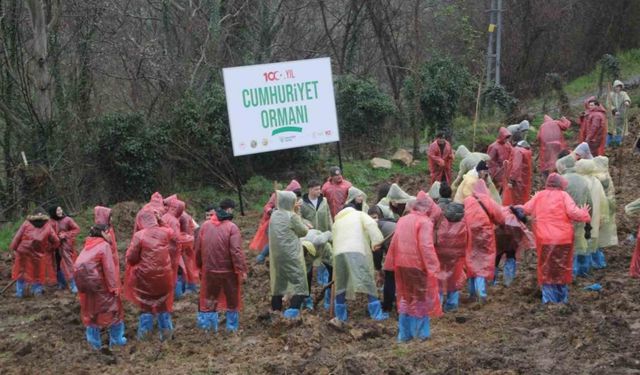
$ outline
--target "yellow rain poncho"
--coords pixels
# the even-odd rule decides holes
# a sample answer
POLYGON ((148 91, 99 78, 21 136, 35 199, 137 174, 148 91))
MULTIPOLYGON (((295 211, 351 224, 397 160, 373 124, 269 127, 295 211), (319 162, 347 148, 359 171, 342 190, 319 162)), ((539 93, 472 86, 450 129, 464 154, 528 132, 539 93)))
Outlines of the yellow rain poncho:
POLYGON ((384 218, 389 219, 395 219, 395 216, 389 205, 389 198, 385 197, 379 201, 376 205, 380 210, 381 211, 384 218))
POLYGON ((390 188, 388 193, 386 197, 389 201, 390 208, 393 214, 392 219, 398 219, 400 215, 397 215, 390 206, 400 205, 405 204, 405 212, 406 210, 406 204, 412 200, 416 198, 410 195, 403 190, 400 186, 395 183, 393 183, 390 188))
POLYGON ((286 191, 276 191, 277 201, 276 205, 278 209, 272 212, 269 227, 269 240, 270 280, 272 296, 297 295, 309 295, 309 290, 307 283, 305 263, 303 251, 300 238, 306 235, 308 231, 300 216, 293 211, 297 199, 295 193, 286 191))
POLYGON ((574 156, 570 154, 561 158, 556 161, 556 169, 559 174, 564 175, 575 171, 575 166, 576 160, 574 156))
POLYGON ((347 199, 345 203, 345 207, 350 205, 354 206, 357 205, 354 200, 361 195, 363 199, 362 203, 362 207, 361 211, 365 213, 366 214, 367 213, 369 208, 366 202, 367 197, 365 193, 359 189, 355 187, 351 186, 348 191, 348 195, 347 199))
POLYGON ((332 230, 333 240, 333 260, 336 290, 337 294, 346 293, 346 299, 353 299, 356 293, 364 293, 375 296, 377 291, 374 279, 374 269, 372 249, 383 242, 384 238, 376 222, 365 213, 356 210, 348 206, 336 215, 332 230))
POLYGON ((451 186, 453 192, 463 180, 464 176, 470 171, 474 169, 480 161, 487 161, 491 158, 486 153, 470 152, 464 145, 460 145, 456 151, 455 156, 456 159, 461 160, 459 164, 459 169, 458 174, 451 186))
POLYGON ((599 247, 603 248, 618 245, 616 217, 616 205, 615 190, 612 178, 609 172, 609 161, 607 157, 603 156, 597 156, 593 160, 596 166, 596 176, 602 184, 607 200, 608 206, 608 214, 602 216, 599 241, 599 247))
POLYGON ((300 208, 300 214, 302 218, 309 221, 313 228, 323 232, 331 230, 332 220, 328 201, 322 196, 318 198, 319 202, 315 205, 305 196, 302 200, 302 204, 300 208))
MULTIPOLYGON (((591 198, 591 239, 587 241, 588 245, 587 254, 590 254, 594 252, 598 249, 600 233, 602 222, 602 218, 608 215, 608 203, 601 182, 595 177, 596 171, 596 165, 593 159, 591 160, 582 159, 576 162, 576 173, 586 178, 587 188, 590 192, 591 198)), ((576 255, 582 255, 584 254, 579 254, 576 250, 576 255)))
MULTIPOLYGON (((589 189, 589 181, 583 176, 573 171, 566 173, 562 176, 568 181, 568 185, 565 191, 572 197, 576 205, 580 207, 587 203, 592 207, 591 195, 589 189)), ((575 255, 584 255, 588 253, 588 243, 584 236, 585 236, 585 223, 579 222, 574 222, 574 243, 575 255)))
MULTIPOLYGON (((475 184, 479 180, 478 173, 474 168, 465 174, 462 182, 455 192, 454 198, 454 202, 459 203, 463 203, 465 198, 471 196, 473 192, 473 188, 475 184)), ((500 205, 502 204, 502 200, 498 191, 497 190, 490 177, 488 177, 486 181, 487 183, 487 187, 490 193, 493 200, 500 205)))
POLYGON ((322 232, 314 229, 310 229, 305 237, 301 239, 303 245, 307 250, 305 253, 305 261, 307 270, 311 269, 314 264, 318 265, 321 263, 332 265, 332 247, 330 242, 332 237, 331 231, 322 232))

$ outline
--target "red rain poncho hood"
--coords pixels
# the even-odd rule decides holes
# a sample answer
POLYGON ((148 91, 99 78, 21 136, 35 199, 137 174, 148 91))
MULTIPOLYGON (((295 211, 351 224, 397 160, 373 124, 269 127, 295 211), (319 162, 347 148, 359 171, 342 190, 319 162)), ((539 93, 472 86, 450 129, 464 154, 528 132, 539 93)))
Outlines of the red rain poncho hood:
POLYGON ((558 156, 562 150, 568 149, 564 137, 563 132, 567 130, 571 124, 568 119, 554 120, 549 116, 545 114, 543 124, 542 124, 538 133, 537 139, 540 146, 539 165, 540 171, 554 171, 558 156))

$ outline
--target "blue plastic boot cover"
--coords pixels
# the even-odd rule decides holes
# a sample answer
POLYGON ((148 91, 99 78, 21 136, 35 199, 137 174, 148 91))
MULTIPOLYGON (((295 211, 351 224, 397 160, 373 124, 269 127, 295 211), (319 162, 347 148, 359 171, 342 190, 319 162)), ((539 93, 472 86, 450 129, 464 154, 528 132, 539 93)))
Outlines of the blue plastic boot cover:
POLYGON ((78 290, 75 282, 74 279, 70 279, 69 283, 71 292, 74 294, 77 294, 78 292, 78 290))
POLYGON ((591 255, 592 267, 595 269, 603 269, 607 266, 604 253, 602 249, 599 249, 591 255))
POLYGON ((234 332, 238 331, 239 327, 239 312, 237 311, 227 311, 226 314, 226 330, 229 332, 234 332))
POLYGON ((341 304, 336 302, 334 308, 335 316, 338 320, 343 321, 347 321, 348 316, 346 303, 341 304))
POLYGON ((368 304, 368 311, 371 318, 378 321, 385 320, 389 318, 389 314, 385 312, 382 311, 382 307, 380 302, 381 301, 377 300, 368 304))
POLYGON ((257 256, 256 261, 259 264, 263 264, 268 256, 269 256, 269 245, 267 244, 263 249, 259 255, 257 256))
MULTIPOLYGON (((499 282, 498 283, 499 274, 500 276, 500 271, 499 267, 495 267, 494 276, 493 280, 491 284, 493 286, 497 286, 499 282)), ((506 272, 506 265, 505 267, 505 274, 506 272)))
POLYGON ((322 264, 317 267, 317 281, 320 286, 323 286, 329 283, 329 273, 327 268, 322 264))
POLYGON ((125 325, 123 321, 117 323, 110 326, 109 331, 109 348, 115 345, 122 346, 126 345, 127 340, 124 336, 125 330, 125 325))
POLYGON ((568 303, 568 285, 562 284, 542 284, 542 304, 551 303, 568 303))
POLYGON ((314 309, 313 300, 311 296, 307 296, 304 300, 302 306, 302 308, 309 310, 313 310, 314 309))
POLYGON ((329 310, 330 309, 331 295, 331 290, 330 288, 326 290, 325 289, 324 302, 324 308, 325 310, 329 310))
POLYGON ((415 329, 414 334, 419 340, 426 340, 430 338, 430 321, 429 317, 415 318, 414 316, 413 320, 415 329))
POLYGON ((398 327, 398 333, 397 342, 405 342, 410 341, 413 337, 411 326, 412 326, 411 322, 412 318, 406 314, 399 314, 398 327))
POLYGON ((26 284, 24 280, 20 279, 18 279, 15 284, 16 290, 15 296, 19 298, 25 297, 24 296, 24 292, 25 286, 26 284))
POLYGON ((63 290, 61 289, 66 289, 67 284, 63 273, 62 270, 58 270, 56 274, 57 284, 57 288, 63 290))
POLYGON ((187 283, 185 287, 185 293, 197 293, 198 291, 198 285, 195 283, 187 283))
POLYGON ((446 301, 444 305, 444 310, 445 312, 457 310, 457 309, 459 305, 459 298, 460 294, 459 290, 454 292, 449 292, 446 297, 446 301))
POLYGON ((150 313, 142 313, 139 317, 137 336, 138 340, 143 339, 153 330, 154 320, 154 316, 150 313))
POLYGON ((174 298, 177 300, 177 299, 181 299, 184 293, 184 280, 183 275, 179 274, 177 277, 175 288, 174 298))
POLYGON ((516 276, 516 259, 512 258, 508 258, 506 261, 504 268, 504 283, 506 286, 510 286, 514 280, 516 276))
POLYGON ((197 312, 197 327, 204 330, 212 330, 217 333, 218 327, 218 312, 197 312))
POLYGON ((487 297, 486 282, 484 277, 475 277, 474 280, 474 288, 476 292, 477 296, 480 300, 485 300, 487 297))
POLYGON ((592 256, 593 255, 590 254, 586 255, 577 255, 575 258, 575 263, 577 263, 576 270, 577 268, 576 276, 584 277, 588 276, 589 272, 591 268, 591 262, 592 256))
POLYGON ((89 326, 87 327, 86 328, 86 338, 88 342, 93 349, 100 349, 102 345, 100 333, 100 328, 99 328, 95 326, 89 326))
POLYGON ((159 314, 158 315, 158 325, 160 332, 160 336, 161 340, 171 339, 174 327, 173 326, 171 318, 171 314, 168 312, 164 312, 159 314))
POLYGON ((289 319, 294 319, 299 317, 300 315, 300 311, 299 309, 291 308, 287 308, 283 313, 283 317, 289 319))
POLYGON ((469 279, 468 277, 468 290, 470 297, 475 297, 476 295, 475 279, 474 277, 470 277, 469 279))
POLYGON ((38 296, 43 295, 43 288, 42 284, 38 283, 33 283, 31 286, 31 291, 34 296, 38 296))

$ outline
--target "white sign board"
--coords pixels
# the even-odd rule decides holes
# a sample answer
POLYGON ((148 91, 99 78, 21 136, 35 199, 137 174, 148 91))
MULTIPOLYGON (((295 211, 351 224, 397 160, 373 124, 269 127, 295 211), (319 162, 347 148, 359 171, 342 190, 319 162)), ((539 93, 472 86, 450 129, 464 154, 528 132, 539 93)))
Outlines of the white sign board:
POLYGON ((306 60, 227 68, 223 69, 224 82, 234 156, 245 155, 339 141, 339 136, 331 67, 329 57, 306 60))

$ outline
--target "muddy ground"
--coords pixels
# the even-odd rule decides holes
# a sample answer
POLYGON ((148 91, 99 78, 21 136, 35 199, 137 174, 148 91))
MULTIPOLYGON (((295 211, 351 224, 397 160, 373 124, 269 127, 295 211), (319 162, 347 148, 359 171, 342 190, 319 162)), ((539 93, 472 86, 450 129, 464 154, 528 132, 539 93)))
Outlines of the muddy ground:
MULTIPOLYGON (((499 286, 490 288, 488 301, 485 305, 463 302, 459 310, 432 321, 432 338, 426 342, 396 343, 397 315, 385 322, 373 322, 366 317, 366 301, 351 303, 349 324, 341 329, 330 326, 328 314, 323 309, 305 313, 299 323, 262 319, 269 306, 268 267, 255 264, 255 254, 248 254, 251 269, 244 296, 245 308, 241 315, 241 331, 237 334, 204 335, 195 328, 196 296, 191 295, 175 304, 174 323, 176 327, 174 340, 162 343, 155 337, 146 343, 134 340, 138 314, 130 304, 125 303, 128 346, 110 351, 94 352, 86 344, 77 301, 67 292, 49 289, 43 298, 15 299, 11 289, 0 298, 0 374, 119 374, 150 373, 159 374, 365 374, 466 373, 489 374, 625 374, 640 373, 640 283, 628 277, 628 268, 633 249, 629 244, 607 250, 608 269, 593 272, 589 279, 577 279, 571 287, 569 305, 542 306, 535 278, 535 256, 532 251, 520 262, 516 282, 509 288, 499 286), (583 287, 599 282, 604 288, 599 292, 586 291, 583 287)), ((627 151, 624 156, 624 174, 618 196, 619 238, 624 239, 637 228, 639 220, 623 216, 623 205, 640 196, 640 156, 627 151)), ((122 257, 132 223, 130 215, 138 206, 133 203, 121 203, 113 216, 118 224, 122 257)), ((252 213, 236 220, 248 242, 256 227, 259 214, 252 213)), ((3 286, 10 282, 11 258, 6 252, 0 266, 0 281, 3 286)), ((615 181, 618 165, 614 153, 611 162, 615 181)))

